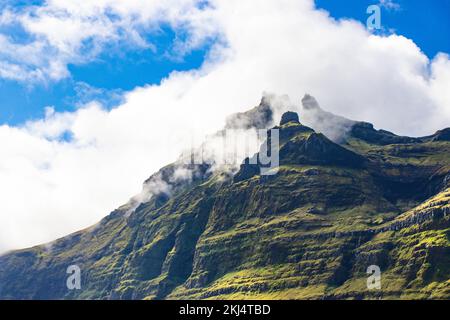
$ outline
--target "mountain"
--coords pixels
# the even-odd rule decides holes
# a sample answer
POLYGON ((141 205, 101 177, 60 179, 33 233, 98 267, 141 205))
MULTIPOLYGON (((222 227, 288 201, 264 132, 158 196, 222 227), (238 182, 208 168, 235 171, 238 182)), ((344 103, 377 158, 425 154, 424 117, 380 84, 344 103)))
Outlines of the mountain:
POLYGON ((264 149, 242 163, 237 171, 213 170, 212 164, 187 165, 180 162, 169 165, 151 176, 144 184, 144 193, 110 214, 96 225, 45 245, 11 252, 0 257, 0 299, 265 299, 450 299, 450 128, 426 137, 416 138, 398 136, 388 131, 374 129, 372 124, 349 120, 322 110, 313 97, 307 95, 303 100, 303 108, 299 115, 284 109, 280 123, 275 123, 278 110, 264 97, 260 105, 249 111, 231 116, 225 128, 273 128, 279 130, 279 165, 273 175, 262 175, 256 163, 264 149), (66 286, 67 268, 72 264, 81 268, 81 290, 68 290, 66 286), (381 288, 368 290, 366 268, 375 264, 381 268, 381 288), (318 125, 304 126, 302 114, 308 123, 318 125))

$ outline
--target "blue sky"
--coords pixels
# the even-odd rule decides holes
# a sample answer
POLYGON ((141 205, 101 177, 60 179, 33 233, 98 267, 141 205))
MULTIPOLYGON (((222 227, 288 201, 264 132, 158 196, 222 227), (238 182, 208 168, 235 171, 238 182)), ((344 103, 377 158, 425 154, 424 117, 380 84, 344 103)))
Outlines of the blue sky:
MULTIPOLYGON (((172 44, 177 35, 169 28, 165 28, 156 34, 152 34, 152 43, 155 47, 137 50, 130 48, 126 48, 122 51, 115 49, 96 57, 94 61, 86 64, 69 64, 70 77, 57 81, 51 81, 45 84, 37 83, 31 85, 16 81, 0 79, 0 123, 6 123, 12 125, 20 124, 28 120, 43 117, 45 106, 52 106, 57 111, 73 111, 78 105, 93 99, 98 100, 110 108, 120 102, 120 93, 147 84, 157 84, 172 71, 182 71, 200 67, 208 50, 208 44, 202 47, 192 51, 181 57, 175 56, 172 52, 172 44)), ((17 32, 14 36, 18 37, 21 32, 17 32)))
MULTIPOLYGON (((170 28, 163 28, 156 33, 149 34, 153 48, 140 48, 126 47, 122 50, 114 48, 107 53, 104 52, 88 63, 68 64, 70 76, 59 80, 51 80, 46 83, 27 83, 0 78, 0 122, 15 126, 28 120, 43 117, 45 106, 53 106, 57 111, 74 110, 79 104, 94 98, 111 107, 120 102, 120 93, 145 84, 157 84, 173 70, 187 70, 199 67, 208 51, 208 45, 197 48, 182 57, 174 58, 171 52, 173 40, 180 36, 170 28)), ((395 0, 400 7, 391 9, 382 8, 382 26, 387 30, 392 30, 414 40, 427 56, 431 59, 439 52, 450 52, 450 1, 440 0, 431 1, 417 0, 395 0)), ((327 10, 335 19, 346 18, 356 19, 364 23, 367 18, 366 7, 377 2, 368 0, 347 0, 343 1, 327 0, 316 0, 317 7, 327 10)), ((21 28, 12 26, 8 29, 0 29, 2 33, 6 34, 17 42, 27 42, 29 37, 21 28)), ((21 6, 41 3, 41 1, 8 1, 9 5, 21 6)))
MULTIPOLYGON (((394 29, 397 34, 403 35, 413 40, 429 58, 433 58, 438 52, 445 52, 450 53, 450 1, 444 0, 395 0, 395 4, 398 4, 398 9, 392 9, 382 8, 381 23, 386 30, 394 29)), ((316 0, 316 5, 330 12, 331 16, 337 19, 342 18, 349 18, 356 19, 364 23, 367 19, 366 8, 370 5, 376 3, 376 1, 370 0, 347 0, 343 1, 329 0, 316 0)))

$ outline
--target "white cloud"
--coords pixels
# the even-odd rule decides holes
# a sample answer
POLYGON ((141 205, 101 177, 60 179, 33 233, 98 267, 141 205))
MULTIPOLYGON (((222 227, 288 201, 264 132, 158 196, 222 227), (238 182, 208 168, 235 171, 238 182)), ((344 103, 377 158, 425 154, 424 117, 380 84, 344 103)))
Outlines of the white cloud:
POLYGON ((183 55, 199 45, 206 39, 215 35, 211 33, 218 30, 211 18, 211 9, 207 6, 200 6, 201 0, 179 0, 155 1, 129 0, 125 1, 107 0, 86 1, 66 0, 48 0, 41 6, 32 6, 6 7, 0 14, 0 27, 10 27, 6 30, 23 29, 29 36, 25 43, 19 42, 6 34, 0 34, 0 71, 0 77, 19 81, 34 82, 46 82, 50 80, 59 80, 69 76, 67 64, 83 64, 91 61, 106 49, 111 50, 112 45, 122 48, 127 46, 155 50, 154 46, 147 38, 159 30, 161 24, 166 24, 176 31, 181 31, 187 36, 182 40, 178 39, 174 47, 173 55, 183 55))
MULTIPOLYGON (((213 132, 222 126, 227 115, 250 108, 259 102, 262 92, 266 91, 289 95, 292 101, 298 103, 305 92, 313 94, 324 109, 355 119, 373 122, 376 126, 403 134, 425 135, 450 124, 450 63, 447 55, 441 54, 431 62, 410 39, 395 35, 384 37, 372 35, 361 24, 354 21, 334 21, 323 11, 315 10, 313 3, 307 0, 253 1, 217 0, 209 11, 192 9, 193 2, 175 2, 173 7, 164 5, 164 19, 179 27, 190 29, 192 45, 198 45, 210 34, 222 34, 221 41, 214 46, 208 59, 200 70, 172 74, 159 85, 137 88, 124 95, 124 103, 109 112, 96 102, 89 103, 75 112, 57 113, 48 111, 46 118, 18 127, 0 126, 0 193, 4 195, 0 204, 0 249, 18 248, 50 240, 94 223, 114 208, 124 203, 134 194, 139 193, 142 181, 159 168, 173 160, 186 145, 193 130, 200 135, 213 132), (70 132, 72 139, 60 139, 63 132, 70 132)), ((103 1, 83 1, 81 6, 74 6, 75 1, 49 1, 48 6, 59 12, 61 5, 82 26, 87 11, 88 16, 110 5, 120 14, 122 27, 127 26, 136 12, 142 12, 138 19, 144 24, 160 10, 162 2, 154 1, 148 10, 141 10, 142 1, 103 1)), ((61 52, 75 52, 80 39, 69 29, 62 38, 57 34, 52 34, 43 16, 28 25, 35 30, 42 30, 43 37, 61 52)), ((102 40, 114 39, 105 28, 99 28, 102 40)), ((35 61, 48 61, 49 57, 38 51, 35 61)), ((24 77, 38 69, 34 63, 32 68, 23 70, 24 77)), ((58 65, 64 70, 65 59, 58 65)), ((109 23, 100 19, 94 23, 109 23)))
POLYGON ((393 10, 397 11, 401 9, 401 5, 397 3, 392 0, 380 0, 378 4, 388 10, 393 10))

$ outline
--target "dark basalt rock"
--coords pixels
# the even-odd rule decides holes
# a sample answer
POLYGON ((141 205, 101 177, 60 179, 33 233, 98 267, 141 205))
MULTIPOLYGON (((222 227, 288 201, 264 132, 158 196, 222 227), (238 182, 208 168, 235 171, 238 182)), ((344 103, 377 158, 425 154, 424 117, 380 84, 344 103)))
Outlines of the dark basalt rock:
POLYGON ((373 124, 365 122, 358 122, 353 125, 350 132, 351 136, 368 142, 380 145, 399 144, 420 142, 417 138, 399 136, 395 135, 395 134, 385 130, 378 130, 374 129, 373 124))
MULTIPOLYGON (((279 153, 279 163, 283 165, 333 165, 347 167, 361 168, 365 163, 364 157, 340 145, 335 143, 322 134, 314 132, 311 128, 304 126, 297 122, 297 125, 283 126, 283 123, 294 123, 299 116, 293 112, 286 112, 283 116, 279 129, 280 146, 279 153)), ((234 177, 233 181, 237 182, 249 179, 254 176, 260 174, 260 166, 258 163, 259 154, 255 154, 251 162, 248 157, 241 166, 240 169, 234 177)), ((265 154, 266 150, 266 141, 260 149, 260 153, 265 154)))
POLYGON ((447 129, 440 130, 435 133, 432 137, 431 141, 450 141, 450 128, 445 128, 447 129))
POLYGON ((350 131, 350 135, 355 138, 363 140, 367 142, 379 145, 402 144, 417 144, 425 142, 450 141, 450 128, 446 128, 438 131, 435 134, 427 136, 414 138, 416 137, 398 136, 391 132, 384 130, 378 130, 374 129, 373 124, 365 122, 356 122, 352 127, 350 131))
POLYGON ((299 124, 299 118, 298 114, 294 112, 289 111, 285 113, 282 116, 280 123, 281 126, 290 122, 293 122, 299 124))
POLYGON ((280 150, 280 164, 300 164, 323 165, 333 165, 358 168, 362 166, 365 160, 363 157, 333 142, 320 133, 311 133, 308 137, 299 139, 292 139, 282 146, 280 150))

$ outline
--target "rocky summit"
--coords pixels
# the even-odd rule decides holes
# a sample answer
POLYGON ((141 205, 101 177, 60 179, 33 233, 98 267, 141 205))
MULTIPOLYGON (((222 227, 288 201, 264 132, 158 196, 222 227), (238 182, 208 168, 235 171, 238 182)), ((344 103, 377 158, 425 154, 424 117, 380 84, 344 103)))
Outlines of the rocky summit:
POLYGON ((331 117, 340 121, 345 132, 337 139, 331 139, 318 129, 301 124, 296 112, 284 113, 279 124, 274 124, 274 113, 267 99, 248 112, 231 116, 226 125, 230 128, 273 128, 279 130, 279 167, 274 175, 263 175, 257 166, 244 162, 237 172, 212 171, 209 164, 190 166, 194 179, 175 183, 169 178, 179 164, 171 164, 152 176, 146 183, 156 180, 167 184, 171 192, 164 194, 156 193, 140 204, 128 203, 114 211, 96 225, 45 245, 11 252, 0 257, 0 299, 312 299, 450 299, 450 147, 449 128, 422 138, 401 137, 390 132, 376 129, 369 123, 352 121, 321 111, 313 97, 307 96, 303 100, 305 112, 313 110, 323 125, 331 117), (68 266, 78 265, 81 275, 81 289, 69 290, 66 284, 68 266), (380 270, 379 286, 370 287, 368 281, 374 267, 380 270))
POLYGON ((281 126, 290 122, 292 122, 298 124, 300 123, 299 120, 298 114, 297 113, 288 111, 289 112, 285 112, 282 116, 280 123, 281 126))

